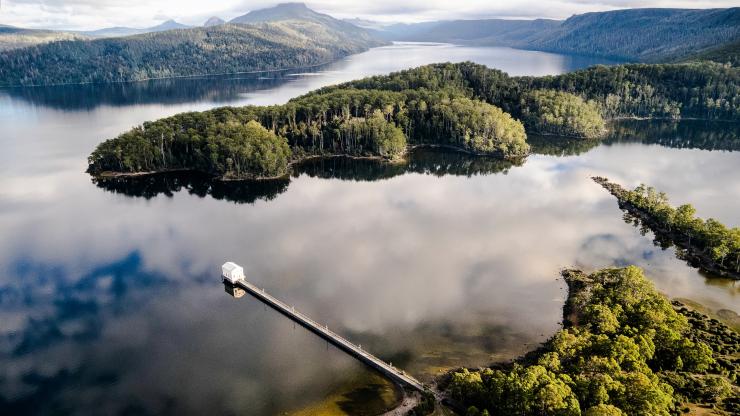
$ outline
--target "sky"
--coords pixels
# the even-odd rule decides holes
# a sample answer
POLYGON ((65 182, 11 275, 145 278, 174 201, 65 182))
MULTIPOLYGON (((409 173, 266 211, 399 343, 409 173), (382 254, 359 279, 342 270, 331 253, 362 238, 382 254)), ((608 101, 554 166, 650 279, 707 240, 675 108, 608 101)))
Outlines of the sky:
MULTIPOLYGON (((0 24, 32 28, 88 30, 114 26, 149 27, 171 18, 185 24, 200 25, 210 16, 217 16, 228 20, 252 10, 269 7, 281 2, 276 0, 52 0, 0 0, 0 24)), ((740 0, 601 0, 597 1, 577 0, 336 0, 310 0, 305 3, 313 9, 340 18, 360 18, 388 22, 412 22, 449 19, 494 18, 546 18, 563 19, 578 13, 640 7, 711 8, 740 6, 740 0)))

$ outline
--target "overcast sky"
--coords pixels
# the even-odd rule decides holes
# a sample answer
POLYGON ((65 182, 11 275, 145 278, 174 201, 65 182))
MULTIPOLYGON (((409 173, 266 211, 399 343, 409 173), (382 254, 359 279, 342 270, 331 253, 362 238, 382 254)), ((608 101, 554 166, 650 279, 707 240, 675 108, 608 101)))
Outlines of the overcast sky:
MULTIPOLYGON (((114 26, 148 27, 169 19, 174 19, 182 23, 194 25, 202 24, 208 17, 216 15, 227 20, 252 10, 272 6, 282 1, 248 0, 0 0, 0 24, 39 28, 72 29, 93 29, 114 26)), ((740 0, 607 0, 594 1, 582 0, 351 0, 314 0, 306 2, 310 8, 342 18, 355 17, 385 21, 419 21, 462 18, 535 18, 540 17, 562 19, 577 13, 635 7, 669 7, 692 8, 729 7, 740 5, 740 0)))

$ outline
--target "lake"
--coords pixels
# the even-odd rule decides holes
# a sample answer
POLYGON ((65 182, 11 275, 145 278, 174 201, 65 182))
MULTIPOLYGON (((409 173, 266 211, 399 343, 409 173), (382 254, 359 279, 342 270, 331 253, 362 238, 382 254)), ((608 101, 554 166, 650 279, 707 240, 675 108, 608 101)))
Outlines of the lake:
POLYGON ((215 184, 197 175, 162 175, 132 180, 93 181, 85 172, 87 157, 97 143, 143 122, 176 113, 232 105, 280 103, 322 86, 434 62, 471 60, 518 75, 557 74, 606 61, 510 49, 405 43, 376 49, 325 66, 299 71, 114 84, 0 90, 0 414, 375 414, 397 401, 397 393, 388 383, 342 353, 250 297, 232 298, 220 283, 220 265, 230 259, 244 266, 249 280, 384 359, 426 381, 448 369, 509 359, 532 349, 558 329, 566 291, 558 272, 564 267, 596 268, 637 263, 665 294, 701 303, 711 311, 739 312, 740 284, 703 275, 624 221, 615 199, 589 178, 600 174, 631 188, 642 181, 668 193, 674 204, 693 203, 702 217, 715 217, 729 226, 740 226, 739 125, 729 123, 620 121, 602 143, 531 137, 535 153, 519 164, 432 150, 417 149, 403 165, 337 158, 306 162, 288 179, 274 182, 215 184))

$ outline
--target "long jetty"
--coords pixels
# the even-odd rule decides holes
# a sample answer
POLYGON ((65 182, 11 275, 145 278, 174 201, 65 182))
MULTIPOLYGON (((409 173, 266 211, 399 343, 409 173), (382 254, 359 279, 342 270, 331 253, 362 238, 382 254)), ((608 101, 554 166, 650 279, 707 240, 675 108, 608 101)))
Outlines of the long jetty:
MULTIPOLYGON (((339 349, 347 353, 400 386, 421 392, 426 390, 423 384, 403 371, 398 369, 378 358, 336 333, 330 330, 327 325, 321 325, 304 314, 267 293, 244 279, 236 280, 234 285, 241 288, 259 300, 325 340, 339 349)), ((230 285, 229 281, 224 283, 230 285)))

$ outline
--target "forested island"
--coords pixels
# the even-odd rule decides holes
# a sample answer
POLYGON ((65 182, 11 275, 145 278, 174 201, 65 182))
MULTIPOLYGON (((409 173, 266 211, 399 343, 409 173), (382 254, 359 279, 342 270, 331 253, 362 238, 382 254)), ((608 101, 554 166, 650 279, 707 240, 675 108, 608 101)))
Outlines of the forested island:
POLYGON ((617 198, 620 208, 630 214, 628 220, 645 227, 656 235, 656 243, 665 248, 675 245, 679 256, 693 265, 714 274, 740 280, 740 228, 730 228, 712 218, 706 220, 696 217, 696 209, 688 203, 675 208, 669 204, 667 195, 643 184, 630 191, 604 177, 594 177, 593 180, 601 185, 617 198))
POLYGON ((393 160, 402 157, 409 145, 433 145, 450 147, 461 151, 513 160, 529 154, 526 132, 589 139, 601 137, 606 131, 606 120, 624 118, 668 118, 737 119, 740 115, 740 77, 737 68, 713 63, 601 66, 558 76, 536 77, 511 77, 501 71, 467 62, 458 64, 433 64, 384 76, 372 77, 318 90, 294 99, 283 105, 265 106, 226 107, 198 113, 185 113, 144 124, 99 145, 89 157, 89 172, 96 175, 107 173, 132 174, 180 170, 194 170, 224 179, 257 179, 285 176, 292 164, 313 156, 343 155, 393 160))
POLYGON ((676 415, 701 407, 713 409, 713 414, 738 414, 740 407, 739 363, 740 335, 721 323, 689 309, 677 302, 672 303, 658 292, 638 267, 604 269, 588 274, 575 270, 567 270, 562 273, 569 287, 568 298, 564 307, 564 327, 540 348, 513 363, 477 370, 464 369, 449 374, 445 389, 451 398, 462 404, 469 416, 496 415, 556 415, 565 416, 676 415))

